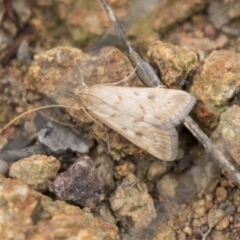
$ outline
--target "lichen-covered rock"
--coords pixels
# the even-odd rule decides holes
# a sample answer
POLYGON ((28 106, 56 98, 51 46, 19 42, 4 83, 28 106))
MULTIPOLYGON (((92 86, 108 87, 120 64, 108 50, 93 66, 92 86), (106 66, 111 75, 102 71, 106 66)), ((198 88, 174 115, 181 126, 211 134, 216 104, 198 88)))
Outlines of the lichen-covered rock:
POLYGON ((85 156, 80 159, 75 161, 66 171, 58 175, 56 179, 49 185, 49 190, 57 195, 61 200, 72 201, 85 207, 94 208, 96 204, 100 201, 104 199, 104 184, 101 178, 97 174, 97 172, 92 161, 88 156, 85 156))
POLYGON ((127 229, 130 234, 136 233, 148 227, 152 220, 156 218, 156 211, 154 207, 153 200, 149 194, 146 185, 137 178, 132 174, 130 174, 124 178, 120 186, 119 185, 112 195, 109 200, 110 200, 111 207, 114 213, 118 220, 120 220, 122 225, 127 229))
POLYGON ((25 184, 15 179, 7 179, 0 175, 0 230, 0 239, 9 240, 26 240, 28 235, 33 231, 33 224, 37 221, 40 210, 41 194, 38 193, 32 190, 25 184))
POLYGON ((238 93, 240 86, 240 55, 233 52, 228 51, 224 50, 215 51, 210 54, 205 61, 204 65, 200 68, 198 72, 194 77, 192 86, 190 88, 190 92, 197 99, 197 103, 195 107, 195 112, 198 119, 203 123, 205 127, 212 129, 217 126, 218 120, 221 113, 226 110, 228 106, 231 99, 233 99, 234 95, 238 93))
MULTIPOLYGON (((180 32, 178 33, 174 33, 170 34, 170 35, 166 41, 170 41, 171 43, 175 45, 175 44, 189 50, 193 51, 197 53, 200 53, 200 60, 207 54, 217 49, 218 47, 218 41, 214 40, 209 39, 211 38, 207 38, 201 37, 203 38, 193 37, 188 37, 190 36, 186 33, 184 32, 180 32)), ((217 40, 222 38, 222 44, 226 43, 226 41, 223 41, 225 38, 225 40, 228 39, 223 37, 226 35, 221 35, 223 36, 219 36, 219 38, 217 40)))
POLYGON ((173 45, 170 43, 165 43, 160 41, 156 41, 149 46, 148 55, 153 63, 157 65, 160 71, 163 82, 168 86, 175 87, 180 87, 179 83, 180 83, 187 79, 187 77, 192 76, 195 72, 198 66, 198 59, 197 54, 193 52, 182 47, 173 45))
POLYGON ((99 231, 99 229, 89 226, 88 222, 82 221, 81 217, 70 215, 61 214, 53 216, 51 219, 42 220, 38 223, 33 234, 32 234, 30 239, 33 240, 59 239, 73 239, 96 240, 109 240, 116 239, 116 231, 112 236, 107 233, 103 231, 99 231))
POLYGON ((157 182, 157 185, 156 185, 158 193, 165 198, 169 198, 174 199, 174 198, 176 194, 176 189, 178 185, 177 177, 173 174, 169 174, 164 176, 157 182))
POLYGON ((86 237, 81 239, 97 239, 102 240, 107 239, 112 240, 117 239, 118 233, 118 229, 116 225, 112 223, 104 221, 100 218, 95 216, 88 210, 83 210, 76 206, 70 205, 63 201, 53 201, 48 197, 43 197, 41 203, 41 211, 39 214, 39 220, 36 224, 35 230, 32 235, 31 240, 36 240, 55 239, 60 235, 64 239, 69 239, 81 237, 85 236, 86 237))
POLYGON ((106 239, 113 240, 117 239, 118 233, 117 227, 114 223, 105 222, 100 218, 95 216, 89 211, 82 211, 79 207, 70 205, 62 201, 53 201, 49 198, 33 190, 27 185, 15 179, 7 179, 0 175, 0 239, 7 240, 30 240, 63 239, 89 239, 104 240, 106 239))
POLYGON ((31 157, 19 160, 13 164, 12 165, 9 172, 9 176, 13 178, 16 178, 29 185, 32 189, 37 190, 41 192, 43 192, 47 191, 48 187, 49 181, 53 180, 56 177, 61 165, 60 163, 55 157, 42 155, 33 155, 31 157))
POLYGON ((223 113, 221 115, 219 124, 215 131, 212 133, 211 138, 215 145, 225 153, 229 155, 231 158, 237 165, 240 169, 240 107, 236 105, 234 105, 229 108, 223 113))
POLYGON ((169 28, 171 25, 175 24, 180 21, 181 21, 185 18, 188 18, 194 12, 199 11, 204 8, 207 2, 206 0, 199 1, 197 0, 187 1, 189 0, 184 0, 182 1, 167 1, 161 2, 158 7, 157 6, 156 13, 154 19, 154 25, 156 30, 159 31, 165 28, 169 28))

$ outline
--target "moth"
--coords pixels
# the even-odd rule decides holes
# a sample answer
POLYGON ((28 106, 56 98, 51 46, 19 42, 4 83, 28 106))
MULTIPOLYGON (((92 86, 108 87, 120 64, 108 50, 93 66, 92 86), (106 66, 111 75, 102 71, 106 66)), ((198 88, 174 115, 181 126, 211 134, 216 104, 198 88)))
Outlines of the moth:
POLYGON ((96 85, 91 87, 81 89, 78 93, 85 109, 85 110, 112 129, 123 136, 131 142, 159 159, 167 161, 171 161, 176 159, 178 151, 178 135, 175 126, 181 123, 183 120, 189 113, 193 107, 196 101, 194 97, 185 91, 162 88, 121 87, 117 86, 96 85))

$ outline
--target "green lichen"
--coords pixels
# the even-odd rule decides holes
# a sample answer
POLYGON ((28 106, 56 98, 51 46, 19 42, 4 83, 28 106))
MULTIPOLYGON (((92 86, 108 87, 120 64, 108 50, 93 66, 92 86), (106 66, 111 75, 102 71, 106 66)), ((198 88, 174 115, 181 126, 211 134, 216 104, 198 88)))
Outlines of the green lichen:
POLYGON ((88 33, 83 30, 84 29, 78 26, 72 26, 70 29, 70 31, 72 38, 76 43, 79 47, 83 47, 84 46, 92 40, 96 38, 96 35, 94 34, 88 33))
POLYGON ((202 12, 203 8, 203 5, 195 4, 190 10, 190 16, 196 15, 202 12))

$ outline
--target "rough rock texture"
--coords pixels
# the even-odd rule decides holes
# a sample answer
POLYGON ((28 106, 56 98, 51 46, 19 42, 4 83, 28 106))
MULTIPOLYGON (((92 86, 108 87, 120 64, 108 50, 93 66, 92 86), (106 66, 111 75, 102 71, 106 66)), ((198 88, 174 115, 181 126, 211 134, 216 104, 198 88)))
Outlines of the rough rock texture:
POLYGON ((84 139, 80 136, 71 131, 70 130, 70 129, 65 126, 49 121, 46 126, 37 133, 38 139, 38 141, 45 145, 49 149, 50 149, 51 153, 58 153, 69 151, 76 152, 84 154, 88 153, 90 146, 91 148, 91 143, 89 143, 84 139))
POLYGON ((230 22, 232 19, 240 17, 240 4, 238 0, 236 0, 226 1, 222 0, 218 1, 214 0, 210 2, 208 9, 209 16, 209 20, 213 23, 216 28, 218 29, 222 27, 226 24, 230 22))
POLYGON ((61 200, 72 201, 75 203, 85 207, 94 208, 97 203, 104 199, 104 188, 103 190, 104 185, 102 180, 97 174, 96 169, 92 161, 88 156, 85 156, 77 160, 64 172, 58 175, 56 179, 49 185, 49 190, 57 195, 61 200))
POLYGON ((150 165, 148 170, 147 177, 148 180, 151 181, 155 182, 161 177, 169 170, 172 165, 171 162, 161 161, 153 161, 150 165))
POLYGON ((104 183, 104 189, 107 191, 112 191, 115 189, 114 170, 113 171, 114 166, 114 162, 113 160, 108 154, 104 153, 100 153, 94 160, 94 164, 97 170, 98 176, 101 177, 104 183))
POLYGON ((206 0, 201 1, 195 0, 191 1, 187 0, 182 0, 184 1, 175 1, 173 2, 165 1, 159 5, 155 18, 155 27, 158 31, 159 30, 165 27, 168 27, 177 22, 182 20, 186 17, 190 15, 192 12, 199 11, 204 7, 207 2, 206 0))
POLYGON ((196 195, 200 195, 205 192, 208 192, 214 186, 216 181, 220 176, 220 170, 219 168, 212 159, 210 155, 202 152, 202 156, 197 159, 195 164, 187 171, 186 171, 184 175, 179 175, 171 172, 166 174, 161 178, 157 181, 156 188, 161 198, 165 200, 165 204, 170 212, 174 214, 177 209, 172 206, 176 204, 179 208, 179 205, 189 203, 196 195))
POLYGON ((176 189, 178 185, 178 182, 176 176, 173 174, 168 174, 164 176, 157 182, 156 188, 157 186, 157 190, 159 194, 159 195, 164 196, 166 198, 171 198, 171 199, 175 198, 176 193, 176 189))
POLYGON ((240 107, 236 105, 233 105, 224 112, 221 115, 219 124, 215 131, 212 133, 211 138, 213 141, 218 147, 220 149, 229 157, 230 157, 238 167, 239 170, 240 168, 240 107))
POLYGON ((126 176, 131 173, 134 173, 135 171, 135 165, 130 161, 120 161, 116 167, 114 169, 115 173, 115 177, 118 179, 120 179, 126 176))
POLYGON ((110 203, 115 215, 121 222, 131 235, 148 227, 152 220, 156 218, 156 212, 154 206, 153 201, 151 197, 148 193, 147 188, 145 184, 139 181, 140 180, 133 175, 134 174, 130 174, 124 178, 120 186, 117 187, 117 188, 110 198, 110 203))
POLYGON ((28 235, 30 235, 33 230, 33 224, 35 224, 38 218, 40 209, 41 198, 42 198, 40 194, 32 190, 26 185, 18 180, 6 179, 0 175, 0 230, 0 239, 9 240, 26 240, 28 235))
POLYGON ((186 79, 194 74, 197 69, 198 65, 198 59, 197 54, 191 51, 179 46, 173 45, 170 43, 165 43, 160 41, 156 41, 149 46, 148 53, 149 58, 150 56, 150 61, 154 64, 156 64, 160 71, 163 82, 168 86, 174 88, 180 88, 179 84, 183 84, 186 79))
POLYGON ((230 101, 240 89, 240 55, 233 52, 228 51, 224 50, 215 51, 210 54, 205 61, 203 66, 202 66, 194 77, 192 86, 190 88, 190 93, 194 95, 197 99, 197 103, 195 107, 195 112, 198 118, 205 127, 212 129, 216 126, 218 122, 219 116, 228 106, 230 101))
POLYGON ((48 157, 44 155, 32 155, 34 156, 20 160, 16 162, 10 167, 9 176, 13 178, 16 178, 29 185, 32 189, 37 190, 41 192, 44 192, 48 190, 48 187, 49 181, 53 180, 56 177, 61 164, 60 163, 56 158, 52 156, 48 157))
POLYGON ((53 236, 57 237, 60 233, 63 239, 67 239, 76 238, 79 236, 86 236, 86 239, 95 239, 93 236, 97 237, 96 239, 117 239, 117 227, 115 224, 103 221, 101 218, 95 216, 88 210, 85 211, 76 206, 70 205, 63 201, 53 201, 49 198, 45 197, 42 199, 41 206, 42 210, 40 213, 40 219, 36 227, 36 230, 33 235, 35 237, 32 239, 51 239, 53 236), (46 228, 46 231, 41 231, 46 228))
MULTIPOLYGON (((161 229, 162 230, 159 230, 156 234, 156 240, 166 240, 164 239, 169 240, 167 239, 172 240, 173 240, 177 239, 177 235, 171 227, 166 225, 163 225, 161 229)), ((180 238, 179 240, 181 240, 180 238)))
POLYGON ((203 54, 207 54, 214 50, 216 50, 218 46, 218 41, 214 41, 208 38, 204 38, 190 37, 183 33, 177 33, 170 35, 167 40, 171 42, 173 44, 175 44, 189 50, 203 54))
POLYGON ((105 231, 100 231, 97 229, 92 228, 87 225, 86 222, 81 221, 82 219, 75 216, 70 215, 58 214, 60 215, 55 215, 53 218, 40 221, 37 226, 34 233, 31 237, 31 240, 35 240, 56 239, 80 239, 93 240, 106 239, 108 240, 113 239, 104 232, 105 231))
POLYGON ((0 160, 0 174, 4 176, 7 176, 9 169, 9 167, 7 163, 1 159, 0 160))
POLYGON ((17 16, 21 23, 22 24, 26 23, 29 19, 31 15, 31 10, 29 4, 27 4, 27 1, 23 0, 24 1, 15 0, 14 2, 13 0, 12 6, 14 10, 15 14, 17 14, 17 16))
POLYGON ((98 217, 94 217, 91 212, 83 211, 78 207, 70 205, 62 201, 53 201, 49 198, 29 188, 26 184, 14 179, 7 179, 0 175, 0 239, 9 240, 28 240, 65 239, 69 239, 110 240, 117 239, 117 229, 116 224, 105 222, 98 217))

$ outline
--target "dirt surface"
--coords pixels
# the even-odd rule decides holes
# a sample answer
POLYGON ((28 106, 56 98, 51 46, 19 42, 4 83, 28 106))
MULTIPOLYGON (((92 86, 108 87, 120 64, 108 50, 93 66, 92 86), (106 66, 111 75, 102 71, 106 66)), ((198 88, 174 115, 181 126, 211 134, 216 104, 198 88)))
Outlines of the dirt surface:
MULTIPOLYGON (((178 160, 170 162, 160 160, 139 148, 93 117, 84 110, 79 94, 81 88, 98 84, 115 83, 125 78, 118 86, 143 87, 125 53, 121 42, 99 1, 77 0, 50 0, 46 1, 0 0, 0 129, 20 114, 31 111, 14 122, 1 132, 0 141, 0 216, 3 220, 0 224, 0 239, 8 240, 71 239, 118 239, 195 240, 240 239, 240 196, 239 183, 234 182, 218 165, 186 128, 178 126, 179 142, 178 160), (30 110, 48 105, 62 105, 35 111, 30 110)), ((184 90, 192 94, 197 101, 191 115, 197 123, 234 166, 236 172, 240 171, 238 134, 240 118, 239 100, 240 78, 240 4, 238 0, 186 0, 174 1, 108 0, 120 20, 133 45, 154 68, 167 87, 184 90)))

